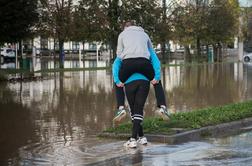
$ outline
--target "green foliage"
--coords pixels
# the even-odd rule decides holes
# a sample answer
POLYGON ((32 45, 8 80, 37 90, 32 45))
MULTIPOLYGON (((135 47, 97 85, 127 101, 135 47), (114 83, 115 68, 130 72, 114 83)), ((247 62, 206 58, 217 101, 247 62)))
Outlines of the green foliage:
POLYGON ((1 0, 0 3, 0 24, 1 22, 0 31, 0 43, 9 42, 16 42, 22 39, 26 38, 30 36, 33 30, 34 25, 38 19, 37 6, 37 0, 28 1, 20 0, 1 0))
POLYGON ((119 5, 119 0, 108 0, 107 12, 108 20, 108 26, 109 28, 108 33, 107 40, 109 43, 112 50, 113 55, 113 59, 116 55, 116 50, 117 42, 117 38, 121 30, 120 28, 121 26, 120 13, 121 11, 119 5))
POLYGON ((229 41, 236 35, 238 35, 239 23, 239 4, 237 0, 226 0, 218 1, 220 0, 215 0, 210 4, 209 13, 209 14, 207 18, 207 22, 208 32, 207 30, 208 38, 208 42, 213 43, 219 43, 217 42, 225 43, 229 41))
POLYGON ((241 36, 245 41, 246 42, 247 42, 252 39, 252 22, 250 21, 252 18, 252 7, 248 8, 245 8, 241 9, 241 11, 242 15, 241 13, 242 22, 241 29, 242 33, 241 36))
POLYGON ((141 0, 122 0, 121 13, 121 17, 120 15, 121 22, 129 20, 135 20, 138 25, 142 26, 145 30, 150 36, 154 36, 154 32, 156 32, 156 27, 158 23, 161 16, 161 10, 158 6, 158 1, 156 0, 151 1, 141 0))
POLYGON ((103 0, 81 0, 74 13, 74 31, 73 39, 80 41, 87 41, 91 42, 96 41, 101 41, 109 43, 115 55, 115 51, 117 43, 117 38, 119 34, 123 29, 122 25, 125 21, 130 20, 136 20, 137 24, 143 27, 152 38, 157 42, 161 37, 165 38, 168 27, 161 22, 161 15, 162 11, 158 4, 157 0, 152 1, 140 0, 121 0, 123 1, 115 0, 111 0, 107 1, 103 0))
POLYGON ((235 35, 238 35, 239 15, 240 10, 239 9, 239 4, 237 0, 216 0, 210 1, 196 0, 189 1, 183 6, 179 6, 174 9, 172 23, 174 27, 174 31, 175 41, 177 41, 181 44, 186 45, 197 45, 197 50, 200 51, 200 45, 206 45, 210 44, 214 45, 218 43, 225 44, 229 42, 233 39, 235 35))
MULTIPOLYGON (((185 112, 173 114, 168 122, 158 118, 146 118, 143 123, 144 133, 161 133, 170 134, 174 132, 171 128, 182 128, 186 130, 189 130, 203 127, 213 125, 234 121, 239 120, 245 118, 252 117, 252 101, 245 102, 216 107, 205 108, 205 109, 194 110, 190 112, 185 112)), ((130 133, 132 127, 131 122, 127 122, 127 123, 119 125, 118 127, 106 130, 107 132, 126 133, 130 133)))
POLYGON ((74 32, 72 38, 78 41, 86 41, 90 42, 97 41, 103 41, 106 35, 107 29, 108 31, 107 22, 106 8, 107 2, 104 0, 81 0, 74 13, 74 32))
POLYGON ((41 33, 42 34, 37 34, 43 37, 51 37, 56 38, 59 45, 59 56, 60 68, 63 68, 64 64, 63 62, 64 56, 63 57, 64 51, 64 42, 69 39, 73 32, 74 32, 72 28, 73 24, 73 0, 57 0, 53 1, 45 0, 40 0, 40 5, 38 9, 40 10, 40 21, 37 27, 37 31, 41 33))
POLYGON ((156 39, 157 33, 158 22, 160 18, 160 13, 161 11, 159 7, 158 9, 158 1, 156 0, 149 1, 143 0, 122 0, 120 4, 118 0, 111 0, 110 2, 109 0, 108 11, 108 17, 109 29, 108 41, 110 41, 112 48, 112 49, 116 49, 117 42, 117 38, 119 34, 123 29, 122 25, 125 21, 130 20, 135 20, 137 24, 143 27, 151 37, 151 38, 156 39))
POLYGON ((39 35, 45 36, 48 37, 53 37, 59 40, 60 41, 64 41, 67 39, 69 39, 72 34, 73 18, 73 0, 64 0, 60 1, 58 0, 54 1, 44 0, 40 0, 41 3, 39 4, 38 8, 39 12, 40 10, 39 23, 37 27, 39 35))

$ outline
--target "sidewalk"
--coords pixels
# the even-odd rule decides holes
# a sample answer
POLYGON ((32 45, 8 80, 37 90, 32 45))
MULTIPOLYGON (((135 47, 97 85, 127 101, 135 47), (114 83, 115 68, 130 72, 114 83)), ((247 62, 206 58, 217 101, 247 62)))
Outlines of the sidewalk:
MULTIPOLYGON (((192 141, 197 141, 205 138, 206 137, 220 137, 233 135, 252 130, 252 118, 248 118, 237 121, 235 121, 227 123, 223 123, 218 125, 203 127, 199 129, 196 129, 188 131, 182 131, 175 129, 173 130, 177 130, 177 134, 170 135, 152 134, 145 134, 145 135, 150 142, 155 142, 171 144, 177 144, 192 141)), ((130 134, 121 134, 104 132, 97 136, 109 138, 124 139, 130 137, 130 134)))

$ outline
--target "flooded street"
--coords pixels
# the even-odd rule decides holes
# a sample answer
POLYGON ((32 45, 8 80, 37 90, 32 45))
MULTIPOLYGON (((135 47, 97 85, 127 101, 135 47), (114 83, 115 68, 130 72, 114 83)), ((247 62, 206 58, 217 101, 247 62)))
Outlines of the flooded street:
MULTIPOLYGON (((0 154, 0 165, 83 165, 87 164, 96 165, 130 165, 134 164, 153 165, 232 165, 252 163, 251 153, 252 149, 252 133, 246 133, 231 137, 205 140, 201 142, 191 142, 180 145, 168 145, 153 143, 145 147, 130 151, 122 148, 123 141, 97 138, 95 135, 108 127, 112 127, 112 121, 116 104, 113 85, 112 74, 110 70, 100 70, 96 71, 64 72, 48 73, 44 80, 7 83, 0 83, 0 154)), ((232 63, 211 64, 188 66, 173 66, 164 68, 162 72, 162 80, 166 95, 168 106, 173 112, 190 111, 194 109, 222 105, 252 99, 252 64, 232 63)), ((146 116, 153 116, 156 104, 153 86, 145 106, 146 116)), ((91 65, 102 67, 107 66, 106 62, 98 65, 93 61, 91 65)), ((43 66, 47 64, 38 63, 43 66)))
MULTIPOLYGON (((0 69, 8 69, 21 68, 30 70, 37 71, 45 69, 52 69, 59 68, 59 61, 56 59, 55 61, 52 57, 42 58, 34 57, 30 58, 31 57, 21 60, 19 59, 16 64, 15 60, 10 60, 4 63, 0 64, 0 69)), ((87 67, 85 68, 92 67, 105 67, 109 65, 109 60, 100 60, 97 62, 98 61, 94 59, 92 60, 78 60, 74 59, 76 60, 65 60, 64 63, 64 68, 82 68, 87 67)))
MULTIPOLYGON (((119 158, 113 158, 102 162, 98 162, 91 165, 151 165, 158 166, 162 165, 181 166, 186 166, 190 165, 197 166, 211 166, 215 165, 222 166, 226 165, 235 166, 246 166, 251 165, 252 161, 252 142, 251 140, 252 136, 251 132, 235 136, 223 138, 212 139, 204 140, 201 142, 191 142, 178 145, 150 144, 152 145, 143 146, 137 149, 124 150, 128 152, 119 158)), ((120 149, 120 147, 117 148, 120 149)))

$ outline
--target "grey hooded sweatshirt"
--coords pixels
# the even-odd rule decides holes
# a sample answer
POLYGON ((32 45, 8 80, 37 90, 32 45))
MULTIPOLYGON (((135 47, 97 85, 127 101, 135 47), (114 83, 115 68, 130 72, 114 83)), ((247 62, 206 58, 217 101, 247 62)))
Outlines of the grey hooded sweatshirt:
POLYGON ((148 48, 152 48, 152 44, 148 35, 145 33, 143 28, 138 26, 128 26, 130 27, 126 27, 123 32, 121 32, 118 38, 117 53, 117 55, 120 59, 137 58, 141 57, 149 59, 150 58, 150 54, 148 50, 148 48))

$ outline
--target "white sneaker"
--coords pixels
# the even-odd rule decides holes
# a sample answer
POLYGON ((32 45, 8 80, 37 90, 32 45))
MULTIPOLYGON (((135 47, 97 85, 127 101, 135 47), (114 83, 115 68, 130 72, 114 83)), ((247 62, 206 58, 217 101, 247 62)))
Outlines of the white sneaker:
POLYGON ((124 146, 128 148, 136 148, 137 146, 137 144, 136 139, 132 138, 130 138, 125 144, 124 142, 124 146))
POLYGON ((123 120, 126 116, 126 111, 124 107, 120 107, 122 108, 119 108, 116 112, 115 116, 113 120, 113 122, 117 122, 117 123, 123 120))
POLYGON ((169 120, 171 115, 170 111, 168 110, 167 109, 165 106, 161 106, 158 110, 157 109, 155 113, 160 116, 163 120, 169 120))
POLYGON ((139 140, 138 138, 137 143, 144 145, 147 145, 147 138, 145 137, 139 137, 139 140))

